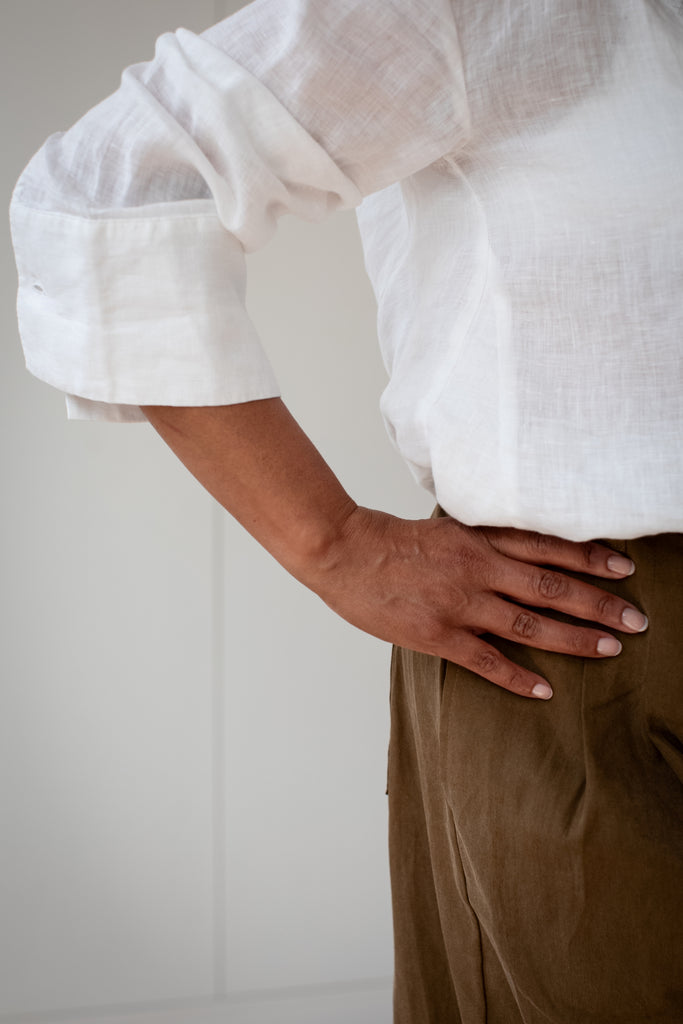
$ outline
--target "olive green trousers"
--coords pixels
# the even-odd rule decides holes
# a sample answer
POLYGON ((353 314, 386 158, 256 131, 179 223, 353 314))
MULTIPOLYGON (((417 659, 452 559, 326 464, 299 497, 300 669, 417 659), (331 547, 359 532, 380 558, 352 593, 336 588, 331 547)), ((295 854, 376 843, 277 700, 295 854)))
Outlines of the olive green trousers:
POLYGON ((390 850, 395 938, 395 1024, 681 1024, 683 1020, 683 535, 661 535, 629 541, 605 542, 634 558, 636 573, 626 581, 601 584, 639 606, 650 618, 649 630, 638 636, 620 635, 624 651, 613 660, 576 659, 498 640, 491 640, 512 659, 549 679, 555 694, 549 702, 518 697, 453 664, 397 648, 393 654, 389 767, 390 850))

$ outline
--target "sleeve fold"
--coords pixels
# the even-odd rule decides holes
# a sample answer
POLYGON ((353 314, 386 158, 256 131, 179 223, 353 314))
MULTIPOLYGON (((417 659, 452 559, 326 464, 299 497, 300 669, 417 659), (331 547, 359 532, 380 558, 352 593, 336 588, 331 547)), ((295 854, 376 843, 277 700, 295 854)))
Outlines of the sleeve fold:
POLYGON ((18 320, 28 370, 67 394, 70 417, 141 420, 141 404, 202 405, 229 404, 277 395, 279 386, 245 308, 245 255, 267 243, 283 213, 316 222, 335 210, 356 208, 366 193, 439 158, 463 133, 463 91, 453 59, 452 17, 439 3, 415 25, 415 5, 381 0, 318 2, 260 0, 199 36, 183 28, 158 38, 154 60, 125 69, 119 89, 85 114, 70 130, 50 136, 25 169, 12 195, 10 219, 19 279, 18 320), (408 25, 401 7, 412 11, 408 25), (407 120, 409 95, 413 120, 407 120))

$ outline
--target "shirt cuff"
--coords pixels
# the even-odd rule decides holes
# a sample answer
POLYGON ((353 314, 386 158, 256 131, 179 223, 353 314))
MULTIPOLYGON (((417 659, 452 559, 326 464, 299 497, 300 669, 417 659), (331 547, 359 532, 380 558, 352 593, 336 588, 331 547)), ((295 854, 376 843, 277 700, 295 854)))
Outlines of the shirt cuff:
POLYGON ((15 190, 10 209, 11 234, 22 241, 15 249, 19 279, 17 313, 28 370, 40 379, 73 396, 68 406, 70 416, 125 421, 143 419, 139 405, 222 405, 278 396, 277 381, 245 308, 246 273, 243 247, 220 223, 213 200, 190 200, 124 209, 115 217, 80 216, 36 209, 22 204, 20 190, 15 190))

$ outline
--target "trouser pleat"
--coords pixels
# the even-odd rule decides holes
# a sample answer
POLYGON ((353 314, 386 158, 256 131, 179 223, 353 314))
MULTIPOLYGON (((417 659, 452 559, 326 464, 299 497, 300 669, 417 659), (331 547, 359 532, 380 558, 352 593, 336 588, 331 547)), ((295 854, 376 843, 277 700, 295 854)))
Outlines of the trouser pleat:
POLYGON ((547 703, 517 697, 452 664, 410 651, 394 651, 392 678, 392 729, 389 764, 390 846, 396 944, 395 1021, 401 1024, 679 1024, 683 1018, 683 540, 679 534, 611 543, 634 558, 638 570, 629 580, 605 585, 644 609, 651 626, 644 636, 622 636, 623 653, 609 660, 571 658, 494 640, 505 654, 551 680, 556 695, 547 703))

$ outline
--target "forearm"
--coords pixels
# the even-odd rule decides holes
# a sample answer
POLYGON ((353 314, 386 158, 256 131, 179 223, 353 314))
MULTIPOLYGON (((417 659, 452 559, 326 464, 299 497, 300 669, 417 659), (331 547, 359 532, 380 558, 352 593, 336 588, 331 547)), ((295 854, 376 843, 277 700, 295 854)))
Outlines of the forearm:
POLYGON ((589 623, 629 632, 642 632, 648 621, 622 598, 548 568, 554 566, 613 580, 625 577, 634 569, 628 560, 597 544, 579 544, 511 529, 470 528, 450 518, 407 521, 356 505, 279 399, 270 399, 229 406, 209 407, 145 407, 143 411, 165 441, 205 488, 291 573, 317 593, 337 613, 366 632, 408 648, 444 657, 474 670, 492 682, 526 696, 550 696, 550 689, 540 677, 515 665, 481 637, 487 633, 561 653, 606 658, 619 652, 621 644, 602 628, 559 622, 529 608, 552 608, 589 623))
POLYGON ((280 399, 275 398, 232 405, 211 407, 181 407, 149 406, 142 408, 149 421, 197 480, 293 575, 307 583, 339 534, 345 521, 356 506, 327 464, 280 399))

